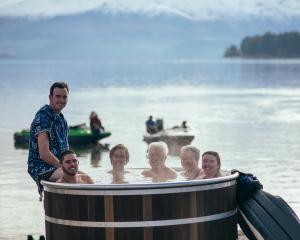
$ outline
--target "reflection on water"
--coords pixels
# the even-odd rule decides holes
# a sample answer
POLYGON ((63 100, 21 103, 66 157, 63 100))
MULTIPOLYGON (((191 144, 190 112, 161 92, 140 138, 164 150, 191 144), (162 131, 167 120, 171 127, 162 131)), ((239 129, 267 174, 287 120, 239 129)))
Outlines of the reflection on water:
MULTIPOLYGON (((91 166, 94 167, 98 167, 101 160, 101 153, 104 149, 104 148, 102 148, 101 144, 97 144, 99 145, 93 147, 91 150, 91 166)), ((109 151, 108 146, 106 150, 106 147, 105 150, 105 151, 109 151)))
MULTIPOLYGON (((97 170, 98 172, 97 176, 94 176, 95 183, 98 184, 131 184, 155 183, 162 182, 172 182, 189 181, 193 181, 186 177, 180 173, 184 170, 180 167, 173 167, 173 168, 177 173, 177 177, 174 179, 169 179, 166 181, 160 181, 156 179, 152 179, 151 177, 143 177, 142 172, 146 169, 144 168, 132 168, 126 169, 125 173, 120 176, 115 176, 117 175, 112 174, 112 171, 108 169, 99 169, 97 170)), ((225 176, 230 175, 230 171, 224 170, 220 171, 222 172, 221 176, 225 176)))
POLYGON ((111 170, 106 173, 109 173, 111 174, 112 181, 111 179, 111 184, 125 184, 129 183, 126 179, 126 175, 130 174, 130 172, 128 171, 123 171, 111 170))
POLYGON ((183 146, 186 146, 178 142, 174 141, 172 142, 168 142, 168 147, 169 151, 168 155, 173 156, 178 156, 180 155, 180 151, 183 146))
POLYGON ((30 234, 28 235, 27 236, 27 240, 45 240, 45 236, 43 235, 38 235, 37 233, 37 236, 30 234))
POLYGON ((101 159, 101 154, 104 152, 108 152, 109 150, 109 144, 106 144, 96 143, 94 144, 85 145, 77 146, 71 146, 71 149, 76 153, 78 157, 85 157, 90 154, 91 156, 91 166, 94 167, 99 167, 99 166, 101 159))
MULTIPOLYGON (((101 160, 101 155, 104 151, 105 152, 109 151, 109 144, 102 144, 98 142, 99 143, 95 143, 84 145, 80 145, 70 146, 70 149, 74 151, 78 157, 86 157, 89 153, 91 156, 91 166, 94 167, 98 167, 101 160)), ((24 142, 20 143, 18 142, 16 142, 14 143, 15 149, 20 149, 27 150, 29 146, 28 147, 28 142, 24 142)))
MULTIPOLYGON (((168 146, 168 155, 171 156, 179 156, 181 148, 186 145, 190 145, 191 143, 194 139, 195 135, 191 129, 190 127, 185 126, 184 128, 179 126, 174 126, 171 128, 164 128, 162 124, 161 125, 161 130, 157 132, 153 133, 147 133, 143 135, 143 139, 146 143, 150 144, 152 142, 157 142, 161 141, 166 143, 168 146)), ((163 122, 163 119, 160 119, 161 122, 163 122)), ((186 121, 184 121, 185 123, 186 125, 186 121)))
POLYGON ((27 142, 14 142, 14 145, 15 149, 28 149, 29 147, 29 143, 27 142))
POLYGON ((180 155, 180 151, 183 146, 187 145, 189 144, 184 144, 181 142, 179 142, 175 140, 171 140, 165 141, 165 139, 159 139, 159 141, 163 141, 163 142, 167 143, 168 149, 169 150, 168 153, 169 156, 178 156, 180 155))
POLYGON ((185 146, 185 145, 179 142, 173 141, 172 142, 170 141, 159 140, 159 141, 163 141, 163 142, 167 143, 168 149, 168 156, 178 156, 180 155, 180 151, 183 146, 185 146))

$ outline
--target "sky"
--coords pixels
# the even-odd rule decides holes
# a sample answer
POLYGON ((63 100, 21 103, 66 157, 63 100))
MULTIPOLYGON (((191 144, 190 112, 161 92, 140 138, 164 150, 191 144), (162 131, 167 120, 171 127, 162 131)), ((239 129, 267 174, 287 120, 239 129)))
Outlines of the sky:
POLYGON ((300 0, 185 0, 187 1, 179 0, 0 0, 0 17, 25 17, 49 17, 81 13, 93 10, 101 10, 110 13, 138 13, 151 15, 162 14, 174 14, 195 20, 212 20, 225 17, 241 18, 254 17, 258 16, 265 18, 278 19, 296 17, 300 17, 300 0))

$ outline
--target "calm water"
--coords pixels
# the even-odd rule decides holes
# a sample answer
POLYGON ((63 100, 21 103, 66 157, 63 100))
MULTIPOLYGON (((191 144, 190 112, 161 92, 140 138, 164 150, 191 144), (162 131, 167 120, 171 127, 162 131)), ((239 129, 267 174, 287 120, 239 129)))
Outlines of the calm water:
MULTIPOLYGON (((262 61, 233 61, 217 60, 213 61, 193 60, 154 62, 86 62, 78 61, 72 62, 56 61, 1 61, 0 62, 0 95, 1 99, 0 112, 0 150, 1 154, 0 177, 0 239, 25 239, 26 234, 44 234, 44 219, 42 202, 38 202, 38 197, 35 184, 26 172, 27 150, 14 148, 13 133, 29 126, 35 113, 40 106, 48 102, 48 87, 55 80, 67 80, 71 88, 69 103, 64 112, 70 125, 88 121, 88 116, 93 109, 99 114, 106 128, 112 132, 112 137, 102 140, 103 144, 113 145, 119 143, 125 144, 130 149, 130 161, 127 168, 144 168, 148 165, 145 154, 147 146, 142 140, 144 129, 144 123, 149 114, 162 118, 166 127, 180 124, 185 119, 195 134, 193 145, 200 147, 201 151, 216 150, 220 152, 222 160, 222 167, 229 170, 234 168, 255 174, 263 184, 266 191, 282 196, 291 206, 300 215, 300 82, 300 61, 295 60, 283 61, 276 60, 262 61)), ((107 149, 78 149, 81 169, 91 175, 97 182, 108 177, 103 174, 110 166, 107 149)), ((180 167, 179 158, 171 155, 166 164, 173 167, 180 167)))

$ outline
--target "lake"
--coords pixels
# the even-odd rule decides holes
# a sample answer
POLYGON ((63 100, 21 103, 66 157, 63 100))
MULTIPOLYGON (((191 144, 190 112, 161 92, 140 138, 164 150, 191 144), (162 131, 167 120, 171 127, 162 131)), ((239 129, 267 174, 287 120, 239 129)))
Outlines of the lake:
MULTIPOLYGON (((63 112, 70 125, 86 122, 91 111, 97 111, 106 129, 112 132, 112 137, 101 140, 102 144, 114 145, 121 142, 129 148, 130 154, 129 168, 144 168, 148 166, 146 155, 147 145, 142 141, 145 130, 145 122, 150 114, 157 118, 163 118, 165 127, 177 126, 185 119, 196 137, 192 143, 203 151, 216 150, 221 154, 222 168, 227 170, 234 169, 252 173, 262 182, 266 191, 284 198, 299 216, 300 212, 300 78, 300 60, 229 60, 225 59, 205 60, 190 60, 143 61, 72 61, 0 60, 0 94, 2 102, 0 106, 0 151, 2 155, 0 169, 0 239, 24 239, 27 234, 44 234, 44 215, 42 202, 38 201, 36 185, 27 173, 27 158, 28 150, 14 147, 13 132, 29 127, 36 111, 48 101, 49 87, 52 82, 60 80, 67 81, 70 87, 69 103, 63 112)), ((78 149, 80 168, 89 174, 97 181, 103 177, 102 172, 111 167, 107 150, 78 149)), ((180 159, 176 156, 170 156, 167 161, 167 165, 180 168, 180 159)))

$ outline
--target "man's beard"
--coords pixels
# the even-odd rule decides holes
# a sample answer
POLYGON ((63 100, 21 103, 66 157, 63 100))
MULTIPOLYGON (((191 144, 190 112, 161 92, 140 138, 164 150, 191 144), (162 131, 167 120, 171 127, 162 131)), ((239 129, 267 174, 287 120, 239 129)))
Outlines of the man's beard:
POLYGON ((64 173, 70 176, 75 176, 77 173, 78 169, 76 168, 70 168, 69 170, 62 166, 62 169, 64 173))

